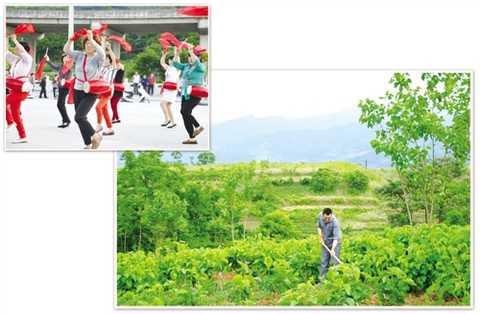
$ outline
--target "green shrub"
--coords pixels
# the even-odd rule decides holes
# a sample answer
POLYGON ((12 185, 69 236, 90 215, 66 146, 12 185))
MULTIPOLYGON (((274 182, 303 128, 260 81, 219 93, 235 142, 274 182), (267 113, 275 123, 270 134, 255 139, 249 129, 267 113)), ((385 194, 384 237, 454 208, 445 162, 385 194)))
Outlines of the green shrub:
POLYGON ((304 177, 300 180, 300 184, 303 185, 310 185, 311 183, 311 178, 309 177, 304 177))
POLYGON ((281 178, 276 180, 272 180, 272 182, 271 182, 273 186, 289 186, 294 184, 293 178, 291 177, 287 177, 289 178, 281 178))
POLYGON ((367 175, 363 172, 359 170, 355 170, 346 174, 345 175, 344 177, 347 188, 350 193, 363 193, 367 191, 369 183, 369 179, 367 175))
POLYGON ((229 299, 237 304, 249 298, 253 292, 254 282, 253 278, 251 276, 239 275, 238 274, 233 277, 233 279, 225 284, 225 289, 228 293, 229 299))
POLYGON ((261 224, 259 228, 260 233, 266 236, 276 238, 294 238, 298 236, 298 232, 286 213, 281 211, 275 211, 264 216, 261 224))
POLYGON ((391 267, 383 271, 377 285, 377 294, 379 297, 381 303, 385 305, 397 305, 405 303, 405 297, 411 288, 415 286, 415 282, 405 274, 403 270, 397 267, 391 267))
POLYGON ((183 246, 173 249, 147 254, 142 252, 118 253, 117 274, 118 304, 123 305, 281 305, 366 305, 374 292, 382 305, 402 305, 408 293, 423 292, 427 303, 442 304, 470 304, 470 226, 429 225, 428 224, 388 229, 380 234, 365 233, 349 236, 343 241, 341 257, 344 264, 331 267, 319 286, 314 284, 318 277, 318 268, 320 260, 320 248, 317 235, 298 240, 263 239, 258 237, 236 242, 225 248, 199 249, 189 249, 183 246), (215 278, 219 272, 231 274, 229 279, 221 283, 215 278))
POLYGON ((442 222, 448 224, 465 225, 470 223, 470 181, 469 177, 460 179, 452 180, 447 183, 444 191, 436 194, 435 200, 438 205, 438 219, 442 222))
POLYGON ((334 192, 337 188, 339 186, 340 180, 339 178, 340 176, 338 172, 332 170, 320 168, 316 173, 312 176, 310 185, 312 190, 315 192, 334 192))

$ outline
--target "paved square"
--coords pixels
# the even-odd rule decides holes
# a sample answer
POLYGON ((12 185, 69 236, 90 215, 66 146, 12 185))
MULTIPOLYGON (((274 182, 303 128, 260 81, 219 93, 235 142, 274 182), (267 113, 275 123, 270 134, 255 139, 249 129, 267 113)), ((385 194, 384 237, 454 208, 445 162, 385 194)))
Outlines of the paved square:
MULTIPOLYGON (((150 103, 140 103, 136 97, 137 102, 120 102, 118 106, 121 122, 113 125, 115 136, 104 136, 99 151, 141 150, 188 151, 209 150, 209 106, 202 104, 193 109, 193 114, 199 122, 205 128, 204 132, 197 137, 198 145, 185 145, 180 143, 188 137, 180 112, 180 103, 178 102, 172 105, 172 110, 177 127, 169 129, 159 125, 164 122, 159 96, 153 96, 150 103)), ((22 115, 29 143, 17 144, 12 144, 11 141, 18 138, 16 127, 6 130, 6 151, 24 151, 35 150, 48 151, 52 150, 67 151, 83 150, 84 144, 78 127, 74 120, 74 105, 66 105, 68 114, 72 122, 68 128, 61 129, 56 127, 62 122, 54 99, 26 99, 22 105, 22 115)), ((89 113, 88 118, 93 127, 97 125, 95 107, 89 113)), ((106 127, 104 122, 102 127, 106 127)))

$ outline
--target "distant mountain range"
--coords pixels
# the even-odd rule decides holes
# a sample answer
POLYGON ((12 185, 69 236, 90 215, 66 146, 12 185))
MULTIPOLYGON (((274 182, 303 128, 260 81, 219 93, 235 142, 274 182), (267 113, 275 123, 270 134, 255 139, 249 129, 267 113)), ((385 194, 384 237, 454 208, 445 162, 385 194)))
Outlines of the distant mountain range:
MULTIPOLYGON (((216 163, 230 163, 267 160, 274 162, 311 162, 334 161, 345 161, 365 165, 366 161, 369 168, 391 167, 389 159, 382 155, 377 155, 370 146, 370 142, 374 137, 374 132, 358 122, 359 112, 346 112, 321 116, 297 119, 288 119, 280 117, 257 118, 252 116, 248 116, 212 125, 212 151, 216 154, 216 163)), ((184 152, 182 156, 183 162, 189 163, 193 157, 195 161, 198 153, 184 152)), ((165 160, 172 161, 171 154, 167 151, 164 155, 165 160)), ((124 165, 118 154, 119 166, 124 165)))
POLYGON ((279 117, 259 118, 249 116, 213 125, 212 130, 212 147, 218 163, 230 163, 242 161, 263 160, 282 162, 298 162, 345 161, 363 164, 367 161, 369 167, 390 167, 390 162, 386 157, 375 154, 369 143, 374 138, 374 132, 358 122, 359 112, 344 112, 330 115, 297 119, 288 119, 279 117))
MULTIPOLYGON (((359 112, 349 112, 299 119, 288 119, 280 117, 257 118, 252 116, 248 116, 212 125, 212 151, 216 154, 216 163, 229 163, 266 160, 276 162, 311 162, 334 161, 346 161, 363 165, 367 162, 369 168, 391 167, 389 159, 382 155, 376 155, 369 143, 374 137, 374 132, 358 122, 359 112)), ((197 153, 184 152, 182 156, 183 162, 189 163, 192 157, 196 160, 197 153)), ((165 160, 172 161, 171 155, 167 151, 164 155, 165 160)), ((119 166, 124 165, 118 154, 119 166)))

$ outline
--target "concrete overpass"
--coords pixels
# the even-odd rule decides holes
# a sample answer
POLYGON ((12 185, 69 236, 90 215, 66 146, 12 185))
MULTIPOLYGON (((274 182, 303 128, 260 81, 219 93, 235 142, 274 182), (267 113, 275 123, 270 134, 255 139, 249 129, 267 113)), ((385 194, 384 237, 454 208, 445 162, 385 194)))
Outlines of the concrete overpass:
MULTIPOLYGON (((168 31, 174 33, 198 32, 200 35, 200 45, 204 47, 208 47, 208 19, 204 17, 190 17, 176 14, 176 12, 179 6, 142 6, 130 7, 114 6, 106 8, 101 6, 95 7, 91 7, 79 6, 74 8, 74 29, 98 27, 100 23, 105 23, 109 25, 108 34, 123 35, 130 33, 136 33, 134 34, 153 32, 160 33, 168 31)), ((38 33, 27 36, 29 41, 32 46, 33 53, 36 53, 36 43, 39 37, 43 33, 56 32, 68 32, 68 6, 63 9, 54 6, 51 10, 35 10, 30 7, 12 6, 7 6, 6 11, 6 24, 9 31, 16 25, 23 23, 31 23, 35 25, 38 33)), ((112 47, 117 56, 120 52, 120 46, 113 42, 112 47)))

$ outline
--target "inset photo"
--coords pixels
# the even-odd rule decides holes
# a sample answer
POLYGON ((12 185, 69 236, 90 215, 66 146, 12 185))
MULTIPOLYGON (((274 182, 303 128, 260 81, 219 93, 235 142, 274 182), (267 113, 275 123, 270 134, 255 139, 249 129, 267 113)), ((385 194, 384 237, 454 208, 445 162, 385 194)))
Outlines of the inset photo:
POLYGON ((207 151, 210 147, 209 67, 209 6, 176 6, 159 4, 155 6, 51 6, 6 6, 7 49, 5 53, 6 66, 5 131, 6 151, 103 151, 144 150, 207 151))
POLYGON ((215 112, 212 152, 125 152, 117 155, 116 188, 116 249, 115 266, 116 290, 115 301, 118 308, 212 307, 259 308, 379 308, 471 308, 472 262, 471 151, 472 72, 455 71, 258 71, 251 73, 223 71, 215 74, 220 86, 216 101, 229 104, 234 109, 215 112), (248 79, 251 86, 262 86, 258 90, 252 89, 249 102, 237 107, 243 100, 230 99, 236 85, 229 83, 248 79), (286 78, 303 78, 291 82, 287 89, 278 90, 286 78))

